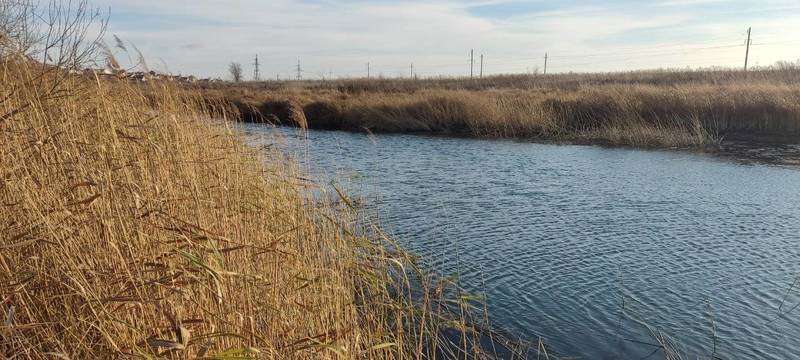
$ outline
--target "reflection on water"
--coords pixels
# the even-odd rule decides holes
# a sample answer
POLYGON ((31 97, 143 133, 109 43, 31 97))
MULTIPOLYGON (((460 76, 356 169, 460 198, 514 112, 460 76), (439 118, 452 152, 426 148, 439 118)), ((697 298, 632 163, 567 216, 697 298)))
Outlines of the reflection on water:
MULTIPOLYGON (((653 352, 652 339, 637 318, 673 337, 682 349, 693 355, 710 356, 716 342, 716 354, 723 358, 791 358, 800 353, 800 309, 781 317, 778 309, 788 310, 800 300, 790 287, 800 271, 800 171, 760 165, 744 165, 682 152, 647 151, 402 135, 367 136, 342 132, 310 131, 306 140, 289 129, 278 129, 284 134, 283 149, 307 162, 311 176, 320 179, 344 179, 350 182, 349 190, 373 203, 382 225, 403 244, 426 259, 426 265, 449 274, 458 273, 465 288, 486 291, 493 323, 533 341, 540 336, 561 354, 591 359, 640 358, 653 352)), ((273 129, 259 125, 242 125, 254 143, 272 142, 273 129)))

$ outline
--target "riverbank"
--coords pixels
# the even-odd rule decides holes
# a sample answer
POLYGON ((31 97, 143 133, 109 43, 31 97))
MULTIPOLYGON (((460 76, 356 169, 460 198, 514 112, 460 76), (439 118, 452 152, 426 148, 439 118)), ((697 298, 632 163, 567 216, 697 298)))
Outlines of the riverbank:
POLYGON ((298 124, 311 128, 371 132, 448 134, 452 135, 507 138, 644 147, 672 147, 695 148, 718 144, 730 137, 756 137, 779 143, 800 141, 800 71, 794 68, 761 70, 747 73, 732 71, 682 72, 651 72, 604 74, 493 77, 479 80, 459 79, 425 80, 351 80, 316 82, 229 83, 200 88, 206 98, 225 99, 237 105, 242 121, 298 124))
POLYGON ((305 189, 317 186, 298 175, 293 164, 277 151, 248 148, 239 134, 227 126, 228 105, 203 102, 197 95, 164 83, 147 87, 91 79, 9 57, 0 62, 0 92, 4 96, 0 106, 0 236, 5 240, 0 247, 0 313, 4 321, 0 331, 0 355, 18 358, 85 358, 173 356, 191 358, 353 358, 400 359, 432 354, 481 353, 472 343, 486 334, 458 308, 471 300, 446 300, 456 285, 444 279, 434 280, 415 267, 412 259, 377 229, 354 225, 356 216, 346 195, 337 191, 311 202, 305 189), (462 340, 457 346, 447 345, 444 333, 462 340))

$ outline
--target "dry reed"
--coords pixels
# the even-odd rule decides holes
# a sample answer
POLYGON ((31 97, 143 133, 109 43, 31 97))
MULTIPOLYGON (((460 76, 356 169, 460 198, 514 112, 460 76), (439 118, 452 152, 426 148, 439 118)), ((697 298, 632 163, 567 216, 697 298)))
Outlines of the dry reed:
POLYGON ((229 99, 240 106, 247 121, 275 120, 293 124, 287 113, 302 111, 309 127, 377 132, 429 132, 494 137, 510 137, 657 147, 687 147, 714 144, 727 137, 756 136, 796 139, 800 132, 800 69, 786 68, 745 73, 732 71, 684 72, 643 72, 639 73, 494 77, 475 81, 452 79, 430 80, 352 80, 287 84, 253 84, 200 86, 205 97, 229 99))
POLYGON ((144 88, 123 82, 90 79, 8 56, 0 64, 0 282, 0 356, 12 358, 176 358, 221 359, 266 358, 272 359, 490 357, 479 345, 480 339, 497 335, 465 317, 474 306, 451 282, 429 276, 375 227, 369 229, 356 225, 355 215, 345 194, 334 192, 339 201, 310 201, 303 189, 314 184, 302 178, 282 155, 268 149, 250 149, 226 124, 229 106, 203 101, 195 94, 161 83, 144 88))

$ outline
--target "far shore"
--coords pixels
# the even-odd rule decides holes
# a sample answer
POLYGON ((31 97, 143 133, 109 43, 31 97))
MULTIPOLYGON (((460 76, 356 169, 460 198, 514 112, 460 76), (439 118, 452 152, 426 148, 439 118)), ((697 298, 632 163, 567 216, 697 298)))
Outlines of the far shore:
POLYGON ((506 138, 526 141, 702 151, 737 160, 796 166, 800 163, 800 152, 794 144, 800 144, 800 67, 762 68, 749 72, 729 70, 699 71, 647 71, 599 74, 519 75, 492 76, 480 79, 352 79, 321 81, 290 81, 205 83, 196 86, 207 101, 231 103, 238 111, 240 121, 370 133, 399 133, 488 138, 506 138))
POLYGON ((729 140, 739 143, 789 144, 800 143, 800 67, 751 71, 651 71, 603 74, 521 75, 496 76, 479 79, 355 79, 331 81, 214 83, 197 85, 206 101, 226 101, 237 108, 241 121, 285 124, 310 128, 380 133, 421 133, 579 143, 656 148, 704 148, 717 146, 729 140))

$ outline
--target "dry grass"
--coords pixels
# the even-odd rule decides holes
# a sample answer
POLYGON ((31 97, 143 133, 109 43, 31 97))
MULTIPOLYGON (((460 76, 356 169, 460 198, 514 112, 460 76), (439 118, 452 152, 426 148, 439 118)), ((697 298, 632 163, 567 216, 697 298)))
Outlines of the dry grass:
POLYGON ((379 132, 427 132, 496 137, 512 137, 643 146, 696 146, 715 143, 725 136, 757 135, 796 138, 800 133, 800 71, 795 68, 749 72, 722 71, 694 72, 643 72, 639 73, 500 77, 477 80, 348 80, 339 82, 257 83, 238 85, 218 85, 201 89, 207 98, 225 98, 237 103, 248 121, 260 120, 294 122, 289 113, 302 111, 309 127, 379 132))
MULTIPOLYGON (((202 359, 331 359, 352 358, 375 359, 490 358, 499 355, 483 346, 500 335, 489 329, 479 300, 466 294, 452 281, 426 273, 376 226, 362 223, 352 201, 337 189, 316 191, 327 196, 313 198, 307 190, 318 185, 298 175, 292 162, 270 148, 252 149, 226 125, 236 109, 226 102, 216 102, 166 83, 141 86, 122 81, 71 75, 98 61, 98 44, 87 36, 96 16, 86 1, 54 2, 42 9, 27 0, 0 5, 0 151, 0 358, 31 359, 145 358, 202 359)), ((291 102, 287 117, 304 127, 304 112, 291 102)), ((503 339, 503 356, 524 354, 525 350, 503 339)), ((106 63, 117 63, 109 49, 106 63)))
POLYGON ((181 90, 157 85, 144 90, 125 84, 90 80, 19 61, 4 60, 0 66, 0 271, 0 356, 15 358, 202 358, 207 359, 274 358, 377 358, 384 359, 488 356, 474 341, 493 334, 468 321, 473 304, 452 283, 420 273, 413 262, 375 228, 369 231, 356 225, 345 194, 333 194, 339 201, 310 201, 303 188, 315 185, 297 176, 294 167, 274 151, 250 149, 224 125, 227 116, 225 106, 213 106, 181 90))
MULTIPOLYGON (((517 74, 495 75, 472 79, 461 77, 437 77, 413 79, 409 78, 361 78, 326 80, 278 81, 244 82, 235 84, 238 91, 263 92, 278 92, 290 90, 305 89, 315 92, 325 92, 334 91, 338 93, 351 94, 383 92, 388 93, 411 93, 426 90, 498 90, 505 89, 528 90, 575 90, 581 87, 604 85, 653 85, 662 87, 696 85, 729 85, 758 83, 793 84, 800 82, 800 62, 794 63, 782 62, 772 66, 754 67, 749 71, 745 72, 740 69, 709 68, 692 70, 688 69, 667 69, 601 73, 565 73, 545 75, 537 74, 517 74)), ((231 83, 206 83, 202 88, 231 90, 231 83)))

